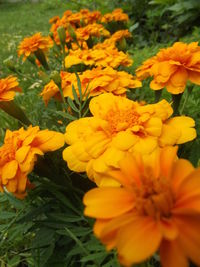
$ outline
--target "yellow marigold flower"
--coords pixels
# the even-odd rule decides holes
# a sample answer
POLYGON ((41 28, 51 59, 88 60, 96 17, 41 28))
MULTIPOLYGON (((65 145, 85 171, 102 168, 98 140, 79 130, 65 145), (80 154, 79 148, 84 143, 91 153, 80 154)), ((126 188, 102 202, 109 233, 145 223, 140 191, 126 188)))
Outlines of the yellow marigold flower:
POLYGON ((3 101, 10 101, 14 99, 15 93, 16 92, 22 92, 21 88, 19 88, 19 85, 16 77, 10 76, 7 77, 2 79, 0 79, 0 102, 3 101))
POLYGON ((104 28, 104 26, 100 24, 94 23, 92 24, 90 24, 84 27, 78 28, 76 31, 76 35, 78 40, 88 40, 91 36, 98 37, 105 36, 103 37, 108 37, 110 36, 110 32, 104 28))
POLYGON ((86 216, 96 218, 96 222, 94 226, 94 233, 106 246, 108 250, 116 248, 118 252, 118 257, 123 266, 132 266, 146 260, 159 250, 162 267, 178 267, 189 266, 189 260, 200 266, 200 241, 198 233, 200 232, 200 191, 199 187, 200 173, 200 168, 195 169, 190 162, 184 159, 177 159, 176 152, 176 147, 166 147, 161 150, 157 150, 151 155, 145 156, 135 156, 129 155, 120 162, 120 169, 109 174, 123 185, 119 188, 115 187, 97 188, 90 190, 84 197, 83 201, 86 206, 84 212, 86 216))
POLYGON ((17 196, 24 195, 25 193, 28 181, 27 175, 33 170, 34 164, 37 159, 37 155, 42 155, 47 152, 56 150, 60 148, 64 145, 64 138, 63 134, 54 131, 44 130, 40 130, 38 126, 34 127, 30 126, 26 131, 24 128, 14 131, 7 130, 5 135, 4 144, 0 148, 0 187, 6 187, 7 190, 17 195, 17 196))
POLYGON ((119 8, 120 9, 115 9, 112 13, 108 13, 103 16, 101 20, 102 23, 107 23, 113 21, 128 21, 128 19, 129 19, 127 14, 123 13, 123 10, 119 8))
POLYGON ((177 42, 173 44, 173 46, 165 49, 161 49, 156 56, 153 57, 144 62, 136 71, 137 76, 142 79, 144 79, 150 76, 154 78, 153 79, 150 84, 150 88, 154 90, 159 90, 166 87, 167 91, 173 94, 178 94, 182 93, 185 89, 187 81, 200 85, 200 47, 197 42, 186 44, 181 42, 177 42))
POLYGON ((120 66, 131 66, 133 62, 133 60, 129 58, 129 56, 121 51, 118 51, 116 48, 112 47, 107 47, 107 49, 97 49, 79 50, 73 51, 71 49, 69 54, 65 59, 65 68, 69 68, 74 65, 79 64, 92 65, 104 67, 108 67, 116 68, 120 66))
POLYGON ((179 116, 170 118, 173 112, 170 104, 165 99, 155 104, 144 105, 120 96, 115 96, 112 94, 106 93, 92 99, 89 106, 92 117, 86 117, 72 122, 66 127, 65 142, 70 145, 63 151, 63 157, 71 170, 78 172, 82 172, 86 171, 89 178, 95 181, 98 186, 109 185, 113 183, 106 174, 110 169, 118 167, 119 161, 128 153, 140 152, 143 154, 149 154, 158 147, 162 147, 170 145, 181 144, 193 140, 196 136, 196 132, 194 128, 195 123, 192 118, 184 116, 179 116))
POLYGON ((50 37, 43 37, 40 32, 35 34, 29 37, 24 38, 24 39, 20 44, 18 48, 18 55, 20 56, 24 55, 23 60, 24 60, 36 51, 41 50, 44 52, 48 51, 53 45, 53 43, 50 37))

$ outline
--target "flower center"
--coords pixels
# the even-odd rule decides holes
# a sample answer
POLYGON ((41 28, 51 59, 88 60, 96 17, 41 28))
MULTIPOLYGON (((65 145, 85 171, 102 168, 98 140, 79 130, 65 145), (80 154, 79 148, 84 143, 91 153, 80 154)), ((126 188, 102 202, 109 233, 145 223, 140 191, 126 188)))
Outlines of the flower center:
MULTIPOLYGON (((170 215, 171 210, 173 206, 173 196, 168 181, 163 177, 155 178, 151 179, 148 174, 148 177, 144 175, 141 179, 141 183, 142 182, 140 186, 136 188, 134 188, 134 192, 136 200, 136 208, 139 214, 143 215, 147 215, 155 218, 159 218, 164 217, 168 218, 170 215)), ((147 170, 150 171, 152 170, 147 170)))
POLYGON ((106 120, 109 122, 109 129, 111 134, 115 134, 121 131, 123 131, 134 126, 139 124, 138 120, 139 118, 139 114, 135 111, 133 109, 121 110, 115 110, 111 109, 107 114, 106 120))

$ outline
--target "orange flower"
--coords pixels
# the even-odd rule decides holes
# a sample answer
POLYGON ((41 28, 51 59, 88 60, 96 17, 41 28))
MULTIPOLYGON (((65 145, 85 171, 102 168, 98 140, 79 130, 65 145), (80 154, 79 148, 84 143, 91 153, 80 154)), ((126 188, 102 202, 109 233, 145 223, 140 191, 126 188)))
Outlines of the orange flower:
POLYGON ((3 101, 10 101, 14 99, 15 93, 16 92, 22 92, 21 88, 18 87, 19 85, 16 77, 10 76, 7 77, 3 79, 0 79, 0 102, 3 101))
POLYGON ((159 250, 160 254, 161 263, 163 267, 178 267, 189 266, 189 259, 200 266, 200 242, 198 233, 200 232, 200 168, 195 169, 190 162, 184 159, 177 159, 176 154, 177 147, 167 147, 161 150, 156 150, 152 155, 144 156, 134 156, 129 155, 121 161, 119 170, 110 173, 111 176, 123 185, 119 188, 113 187, 91 189, 85 196, 83 201, 86 206, 84 214, 97 219, 94 228, 94 233, 106 246, 108 250, 116 248, 118 252, 119 260, 124 266, 132 266, 146 260, 159 250))
POLYGON ((154 90, 159 90, 166 87, 167 91, 173 94, 178 94, 182 93, 185 89, 187 81, 200 85, 200 47, 197 42, 186 44, 181 42, 177 42, 173 44, 173 46, 165 49, 161 49, 159 53, 155 56, 149 59, 142 64, 136 71, 137 76, 141 79, 144 79, 150 76, 154 78, 153 79, 150 84, 150 88, 154 90))
POLYGON ((41 97, 42 95, 43 100, 45 103, 45 105, 48 105, 49 100, 53 97, 58 97, 60 100, 60 95, 58 86, 57 86, 53 80, 52 79, 49 83, 44 86, 43 90, 40 94, 41 97))
POLYGON ((78 40, 87 40, 92 36, 99 37, 103 36, 106 37, 110 36, 110 35, 109 31, 105 29, 103 25, 95 23, 91 24, 90 24, 84 27, 78 28, 76 31, 76 35, 78 40))
POLYGON ((109 179, 107 174, 110 169, 117 168, 120 160, 125 157, 127 153, 141 152, 143 154, 149 154, 158 147, 162 147, 170 145, 181 144, 193 140, 196 136, 196 130, 193 128, 195 123, 193 119, 185 116, 181 116, 170 118, 173 112, 170 104, 165 99, 155 104, 146 105, 135 102, 124 97, 116 96, 112 94, 106 93, 92 99, 90 103, 90 111, 93 117, 87 117, 71 122, 66 128, 65 140, 69 146, 63 151, 63 157, 71 170, 78 172, 82 172, 86 171, 89 178, 95 181, 98 186, 102 186, 108 184, 113 184, 113 180, 109 179))
POLYGON ((73 51, 71 49, 69 54, 65 59, 65 66, 66 68, 70 68, 71 66, 79 64, 92 65, 106 67, 111 66, 109 67, 116 68, 120 66, 131 66, 133 62, 133 60, 129 58, 129 56, 121 51, 118 51, 116 48, 112 47, 108 47, 105 49, 97 49, 79 50, 73 51))
POLYGON ((112 13, 108 13, 103 16, 101 20, 102 23, 107 23, 113 21, 128 21, 128 19, 129 19, 127 14, 123 13, 123 10, 119 8, 117 9, 115 9, 112 13))
MULTIPOLYGON (((124 71, 117 71, 109 67, 102 69, 100 66, 91 70, 87 70, 80 74, 79 73, 79 77, 81 82, 82 93, 84 93, 86 89, 90 96, 94 96, 99 95, 106 92, 110 92, 116 95, 120 95, 125 96, 128 88, 136 88, 141 87, 141 82, 131 75, 124 71)), ((64 97, 69 97, 73 99, 74 97, 72 91, 72 85, 73 85, 79 97, 79 93, 77 83, 77 79, 75 73, 63 72, 62 70, 61 75, 62 85, 62 89, 64 97)), ((46 105, 47 105, 50 98, 54 97, 61 100, 61 98, 58 86, 51 80, 44 88, 41 94, 46 105)))
POLYGON ((50 37, 43 37, 40 32, 35 34, 29 37, 24 38, 24 39, 20 44, 18 48, 18 54, 19 56, 23 55, 24 56, 23 59, 24 60, 32 54, 37 51, 40 50, 44 52, 49 51, 47 50, 53 46, 53 43, 50 37))
POLYGON ((34 127, 30 126, 26 131, 23 127, 18 130, 12 132, 8 129, 5 136, 4 143, 0 148, 0 187, 6 187, 7 190, 13 193, 17 196, 24 196, 28 182, 27 175, 33 170, 34 164, 37 158, 37 155, 42 155, 46 152, 52 151, 56 150, 60 148, 64 145, 64 138, 63 134, 54 131, 44 130, 40 130, 38 126, 34 127))

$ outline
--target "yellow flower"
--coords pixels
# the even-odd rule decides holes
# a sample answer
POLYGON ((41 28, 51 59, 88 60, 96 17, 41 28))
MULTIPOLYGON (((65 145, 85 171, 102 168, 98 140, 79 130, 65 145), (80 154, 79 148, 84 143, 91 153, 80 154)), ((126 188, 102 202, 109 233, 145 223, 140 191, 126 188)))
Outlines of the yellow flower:
POLYGON ((90 190, 84 197, 83 201, 86 206, 84 212, 86 216, 96 218, 96 222, 94 226, 94 233, 106 246, 108 250, 116 248, 118 252, 118 257, 123 266, 132 266, 132 264, 137 264, 146 260, 159 250, 162 267, 178 267, 189 266, 189 259, 199 266, 200 264, 200 241, 198 233, 200 232, 200 191, 199 187, 200 179, 200 168, 195 169, 190 162, 184 159, 177 159, 176 154, 176 147, 167 147, 161 150, 157 150, 151 155, 145 156, 135 156, 129 155, 121 161, 119 170, 110 173, 111 176, 123 185, 119 188, 115 187, 97 188, 90 190))
POLYGON ((32 36, 24 38, 24 39, 20 44, 18 48, 18 54, 19 56, 23 55, 24 56, 23 59, 24 60, 32 54, 37 51, 40 50, 44 52, 48 51, 53 45, 53 43, 50 37, 44 37, 40 34, 42 33, 37 33, 32 36))
POLYGON ((71 49, 69 54, 65 59, 65 68, 69 68, 74 65, 79 64, 92 65, 104 67, 108 67, 116 68, 120 66, 131 66, 133 62, 133 60, 129 58, 129 56, 121 51, 118 51, 116 48, 108 46, 106 49, 97 49, 79 50, 73 51, 71 49))
POLYGON ((64 145, 64 138, 63 134, 54 131, 44 130, 40 130, 38 126, 34 127, 30 126, 26 131, 24 128, 14 131, 7 130, 5 135, 4 144, 0 148, 0 183, 1 191, 4 186, 10 192, 14 193, 17 196, 24 196, 26 189, 28 181, 27 175, 33 170, 34 164, 37 159, 37 155, 42 155, 47 152, 56 150, 60 148, 64 145))
POLYGON ((165 49, 161 49, 157 55, 149 59, 142 64, 136 71, 138 78, 144 79, 150 76, 154 78, 153 79, 150 84, 150 88, 154 90, 159 90, 166 87, 167 91, 173 94, 178 94, 182 93, 185 89, 187 81, 200 85, 200 47, 197 42, 186 44, 181 42, 177 42, 173 44, 173 46, 165 49))
POLYGON ((123 13, 123 10, 119 8, 117 9, 115 9, 112 13, 108 13, 103 16, 101 20, 102 23, 107 23, 113 21, 128 21, 128 19, 129 19, 127 14, 123 13))
POLYGON ((192 118, 184 116, 170 118, 173 112, 170 104, 165 99, 155 104, 144 105, 133 101, 126 98, 106 93, 92 99, 90 103, 90 111, 93 117, 87 117, 72 122, 66 127, 65 142, 70 145, 63 151, 63 157, 71 170, 78 172, 82 172, 86 171, 89 178, 95 181, 98 186, 114 183, 107 176, 108 170, 118 167, 119 161, 129 153, 141 152, 143 154, 149 154, 158 147, 162 147, 170 145, 181 144, 193 140, 196 136, 196 132, 194 128, 195 123, 192 118))
POLYGON ((21 88, 18 87, 19 85, 16 77, 10 76, 7 77, 2 79, 0 79, 0 102, 3 101, 10 101, 14 99, 15 93, 16 92, 20 92, 22 91, 21 88))

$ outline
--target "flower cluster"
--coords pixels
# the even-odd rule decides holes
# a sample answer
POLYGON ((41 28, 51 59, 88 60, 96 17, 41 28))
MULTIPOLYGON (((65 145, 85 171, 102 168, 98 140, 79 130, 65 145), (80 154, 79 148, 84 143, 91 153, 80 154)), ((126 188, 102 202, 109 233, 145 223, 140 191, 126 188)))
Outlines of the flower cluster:
POLYGON ((50 151, 54 151, 60 148, 64 145, 64 139, 63 134, 54 131, 44 130, 40 130, 38 126, 35 127, 29 126, 30 127, 26 130, 22 128, 16 131, 7 130, 5 135, 4 144, 0 148, 0 188, 2 192, 4 186, 10 192, 14 193, 17 197, 24 197, 26 189, 29 184, 29 181, 27 175, 33 170, 34 164, 37 159, 37 155, 45 155, 43 154, 50 151))
MULTIPOLYGON (((82 93, 84 94, 87 89, 90 97, 98 95, 104 93, 109 92, 115 95, 125 95, 128 88, 136 88, 141 87, 141 82, 133 76, 124 71, 117 71, 109 67, 102 69, 100 66, 91 70, 87 70, 80 74, 79 73, 79 77, 81 82, 82 93)), ((62 70, 61 75, 61 85, 64 97, 70 97, 73 99, 72 86, 73 84, 78 96, 79 94, 77 83, 77 79, 75 73, 63 72, 62 70)), ((54 97, 57 99, 61 99, 60 92, 58 86, 52 80, 47 84, 46 84, 41 94, 46 105, 50 99, 50 98, 54 97)))
POLYGON ((193 140, 196 136, 196 132, 194 128, 195 123, 193 119, 185 116, 181 116, 170 118, 173 112, 173 110, 167 101, 163 100, 155 104, 144 105, 120 96, 114 96, 113 94, 107 93, 94 98, 90 101, 90 110, 92 117, 83 118, 70 123, 66 128, 65 140, 69 146, 63 151, 63 157, 67 162, 69 168, 77 172, 82 172, 86 171, 89 178, 95 181, 98 186, 112 185, 113 183, 108 176, 108 172, 112 169, 118 167, 119 160, 123 158, 128 153, 132 153, 139 152, 143 154, 148 154, 154 151, 158 147, 162 147, 171 145, 180 144, 193 140))
POLYGON ((21 88, 20 88, 16 77, 10 76, 7 77, 2 79, 0 79, 0 102, 3 101, 10 101, 14 99, 15 93, 16 92, 20 92, 22 91, 21 88))
POLYGON ((120 66, 131 66, 133 62, 133 60, 129 58, 129 56, 123 52, 122 51, 118 51, 115 47, 112 47, 108 46, 107 48, 103 49, 94 49, 96 48, 85 50, 78 50, 72 51, 72 49, 67 57, 66 55, 65 62, 65 68, 69 68, 74 65, 80 64, 84 64, 88 66, 97 66, 108 67, 116 68, 120 66))
POLYGON ((178 94, 182 93, 185 89, 187 81, 189 81, 195 84, 200 85, 200 47, 197 42, 186 44, 181 42, 177 42, 173 44, 173 46, 162 50, 155 56, 145 61, 136 71, 137 76, 141 79, 144 79, 150 76, 154 78, 153 79, 150 84, 150 88, 154 90, 159 90, 166 87, 167 91, 173 94, 178 94))
POLYGON ((123 10, 119 8, 117 9, 116 9, 112 12, 104 15, 101 20, 102 23, 106 23, 114 21, 118 22, 122 21, 126 21, 125 22, 129 20, 127 19, 129 19, 127 14, 122 12, 124 11, 123 10))

